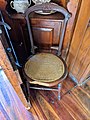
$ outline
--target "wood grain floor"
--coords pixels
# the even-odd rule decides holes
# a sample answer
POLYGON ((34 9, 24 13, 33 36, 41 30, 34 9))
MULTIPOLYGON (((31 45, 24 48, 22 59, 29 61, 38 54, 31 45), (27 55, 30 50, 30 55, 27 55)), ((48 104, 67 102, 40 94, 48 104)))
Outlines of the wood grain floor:
POLYGON ((62 92, 62 96, 63 94, 62 98, 59 102, 57 98, 57 92, 47 91, 41 91, 31 90, 31 102, 32 106, 30 110, 29 111, 35 116, 35 120, 90 120, 90 86, 87 84, 85 84, 82 88, 80 87, 73 89, 71 92, 64 95, 63 95, 66 91, 70 89, 74 86, 74 84, 69 78, 65 80, 63 85, 62 92))

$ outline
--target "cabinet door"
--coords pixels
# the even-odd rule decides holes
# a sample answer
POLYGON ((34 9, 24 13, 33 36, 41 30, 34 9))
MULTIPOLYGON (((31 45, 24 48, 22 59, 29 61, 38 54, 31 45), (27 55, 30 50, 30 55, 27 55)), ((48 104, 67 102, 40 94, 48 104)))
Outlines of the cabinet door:
POLYGON ((64 21, 64 16, 62 14, 58 13, 53 14, 49 15, 44 15, 46 16, 42 15, 39 15, 34 13, 30 15, 31 19, 31 22, 33 33, 34 40, 35 44, 42 47, 47 47, 45 46, 50 47, 52 45, 58 45, 60 37, 61 30, 63 19, 64 21))
POLYGON ((61 24, 60 20, 59 22, 57 21, 38 21, 39 24, 34 24, 34 26, 32 22, 33 35, 35 44, 42 47, 49 47, 53 45, 58 45, 60 37, 61 24))

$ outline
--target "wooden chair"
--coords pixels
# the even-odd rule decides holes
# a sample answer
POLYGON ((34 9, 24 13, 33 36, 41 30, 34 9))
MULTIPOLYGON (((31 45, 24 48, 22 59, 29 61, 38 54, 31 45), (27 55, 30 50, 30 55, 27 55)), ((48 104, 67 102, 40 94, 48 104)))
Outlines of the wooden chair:
POLYGON ((27 9, 27 11, 25 13, 25 17, 27 24, 29 35, 31 45, 31 49, 32 55, 27 61, 24 67, 24 75, 27 81, 28 96, 28 100, 30 97, 30 93, 29 88, 33 89, 46 90, 53 90, 58 92, 58 99, 60 100, 61 96, 60 98, 61 85, 63 81, 66 77, 68 72, 67 71, 66 63, 65 62, 61 57, 60 55, 61 55, 62 46, 65 30, 67 22, 70 17, 70 15, 68 11, 62 7, 54 3, 43 3, 45 4, 35 5, 27 9), (40 10, 44 11, 53 10, 62 13, 64 15, 64 19, 65 20, 61 21, 62 27, 60 35, 60 40, 57 52, 58 53, 54 54, 45 52, 37 53, 36 55, 35 51, 35 47, 34 45, 32 31, 30 26, 31 26, 29 18, 30 13, 34 12, 35 11, 42 11, 40 10), (32 84, 34 84, 34 86, 33 88, 31 85, 32 84), (57 86, 57 88, 54 88, 54 86, 57 86), (36 85, 38 86, 35 87, 35 85, 36 85), (44 87, 41 87, 42 86, 44 87))

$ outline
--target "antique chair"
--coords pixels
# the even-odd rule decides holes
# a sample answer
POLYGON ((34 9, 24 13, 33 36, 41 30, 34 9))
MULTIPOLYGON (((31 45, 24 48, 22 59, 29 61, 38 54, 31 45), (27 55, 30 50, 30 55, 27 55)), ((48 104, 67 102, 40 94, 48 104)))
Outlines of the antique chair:
MULTIPOLYGON (((60 100, 60 97, 61 85, 63 81, 66 77, 68 72, 67 71, 66 63, 60 55, 61 55, 62 46, 65 30, 67 22, 70 17, 70 15, 68 11, 62 7, 56 4, 51 2, 52 3, 46 3, 38 5, 35 5, 27 9, 25 13, 25 17, 27 24, 29 35, 31 45, 31 49, 32 55, 27 61, 24 67, 24 75, 27 81, 28 96, 28 100, 30 96, 30 92, 29 90, 31 87, 31 89, 48 90, 53 90, 58 92, 58 100, 60 100), (58 47, 57 53, 55 54, 49 51, 49 53, 45 52, 36 53, 35 47, 34 44, 32 32, 29 15, 33 12, 36 11, 42 11, 40 10, 45 11, 49 11, 53 10, 62 13, 64 15, 64 19, 65 20, 61 21, 62 26, 60 36, 60 41, 58 47), (57 86, 57 88, 53 87, 56 86, 57 86), (31 85, 33 84, 34 86, 31 85), (41 87, 42 86, 44 87, 41 87)), ((50 48, 52 48, 51 46, 50 48)))

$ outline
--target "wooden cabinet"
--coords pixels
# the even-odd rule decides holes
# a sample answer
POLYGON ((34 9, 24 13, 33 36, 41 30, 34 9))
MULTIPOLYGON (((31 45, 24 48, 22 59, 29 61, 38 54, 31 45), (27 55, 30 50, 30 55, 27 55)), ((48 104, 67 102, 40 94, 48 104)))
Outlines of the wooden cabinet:
MULTIPOLYGON (((32 26, 34 41, 35 45, 39 47, 39 46, 47 48, 51 46, 52 45, 58 45, 60 36, 61 29, 62 27, 62 23, 64 19, 64 16, 62 14, 58 13, 54 13, 50 15, 40 15, 36 13, 32 13, 30 16, 30 21, 32 26)), ((21 64, 25 64, 24 63, 29 56, 30 54, 30 43, 28 35, 27 27, 25 19, 23 14, 9 14, 9 18, 11 22, 8 23, 10 24, 12 29, 11 32, 11 39, 16 51, 17 56, 21 64)))
MULTIPOLYGON (((53 13, 51 16, 47 15, 48 16, 36 14, 35 13, 31 15, 31 18, 32 28, 34 32, 33 33, 34 38, 36 45, 39 44, 39 46, 43 46, 46 47, 46 46, 50 47, 52 44, 54 45, 58 43, 59 35, 59 31, 60 31, 62 26, 61 25, 61 21, 58 20, 58 18, 62 18, 60 19, 63 20, 63 16, 61 14, 61 16, 56 13, 54 14, 57 14, 57 17, 55 18, 53 13), (50 37, 50 41, 49 39, 50 37), (43 44, 44 42, 44 45, 43 44)), ((12 30, 10 32, 11 39, 13 44, 16 51, 16 53, 20 63, 23 64, 25 64, 24 63, 30 54, 30 43, 28 37, 27 28, 25 20, 23 14, 18 14, 14 11, 10 9, 10 6, 9 6, 5 8, 8 9, 8 13, 7 15, 4 11, 4 18, 7 23, 11 26, 12 30)), ((81 0, 75 1, 70 0, 70 2, 68 2, 65 0, 60 0, 62 1, 56 0, 52 0, 52 1, 62 5, 70 11, 71 14, 72 12, 72 16, 68 22, 64 39, 63 49, 65 58, 67 55, 67 54, 71 41, 71 39, 73 31, 74 26, 73 28, 75 22, 74 22, 77 12, 78 8, 80 7, 79 5, 81 0)))

